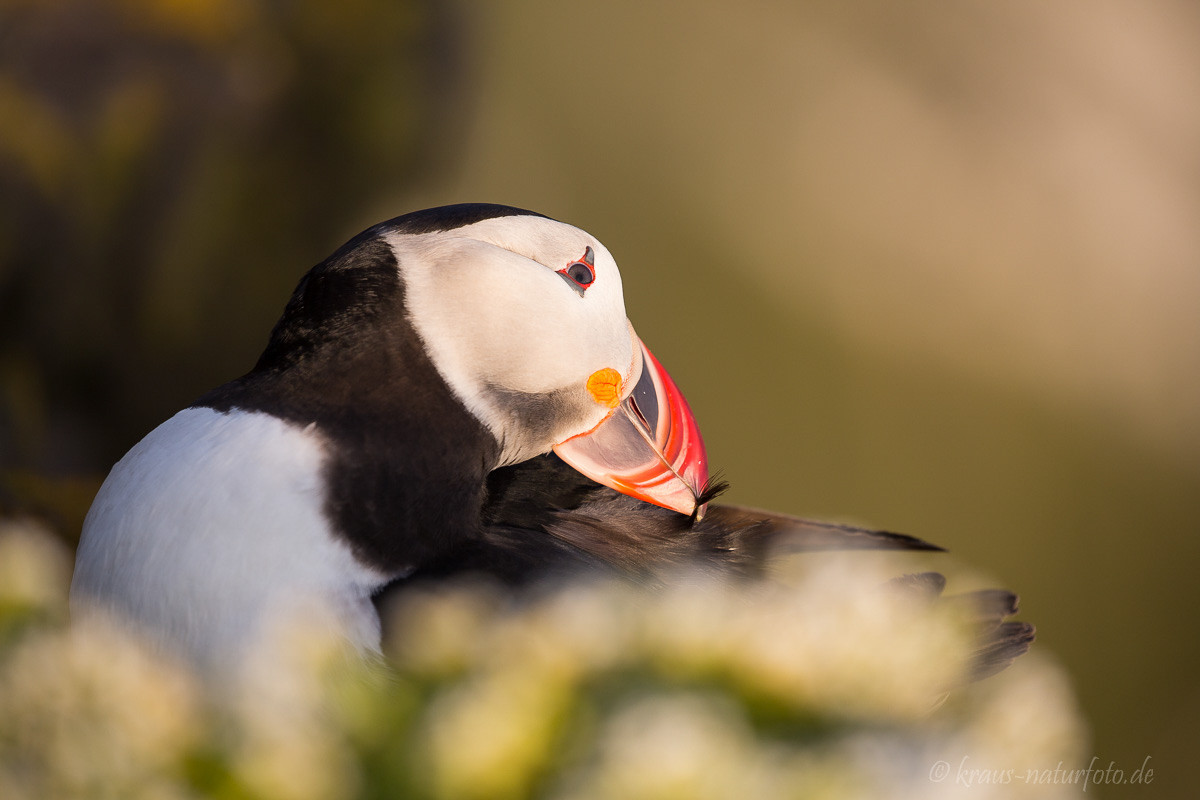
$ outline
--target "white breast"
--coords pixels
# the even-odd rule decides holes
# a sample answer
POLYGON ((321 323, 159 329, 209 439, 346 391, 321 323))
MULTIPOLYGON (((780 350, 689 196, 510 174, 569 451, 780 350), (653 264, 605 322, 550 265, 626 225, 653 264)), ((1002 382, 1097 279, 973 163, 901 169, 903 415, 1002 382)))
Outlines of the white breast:
POLYGON ((343 636, 360 649, 378 649, 380 625, 369 595, 386 581, 385 577, 359 563, 345 543, 333 536, 322 512, 324 493, 321 475, 327 449, 315 430, 296 427, 268 414, 195 408, 182 411, 151 432, 114 467, 86 518, 71 591, 72 614, 79 617, 97 608, 133 623, 139 631, 204 669, 225 669, 253 651, 273 622, 318 608, 334 621, 343 636))

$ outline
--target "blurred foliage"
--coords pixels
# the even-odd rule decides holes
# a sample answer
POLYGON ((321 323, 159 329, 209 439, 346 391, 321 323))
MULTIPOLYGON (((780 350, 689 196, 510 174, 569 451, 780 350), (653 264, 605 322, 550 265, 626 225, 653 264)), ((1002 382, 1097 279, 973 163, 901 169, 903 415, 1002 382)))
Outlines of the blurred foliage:
POLYGON ((730 586, 699 578, 657 591, 609 581, 567 584, 516 598, 489 584, 463 582, 404 595, 392 609, 388 664, 359 662, 301 620, 289 632, 287 656, 267 664, 252 664, 239 678, 209 683, 144 648, 120 627, 64 625, 68 556, 59 543, 35 523, 0 521, 0 795, 9 800, 98 797, 299 800, 396 797, 465 800, 611 798, 615 800, 973 796, 1053 797, 1078 795, 1079 783, 1025 781, 1026 770, 1076 769, 1083 755, 1082 724, 1060 669, 1033 653, 996 678, 961 687, 971 645, 967 626, 952 604, 934 604, 884 587, 888 575, 860 560, 834 561, 769 582, 730 586), (971 770, 1014 770, 1009 780, 956 777, 965 756, 971 770))
POLYGON ((345 3, 134 0, 6 1, 0 11, 0 217, 0 466, 65 473, 103 470, 147 430, 148 421, 161 419, 199 393, 251 367, 271 320, 304 270, 362 225, 360 215, 385 189, 426 177, 446 151, 448 123, 458 114, 460 63, 455 27, 444 5, 430 0, 349 0, 345 3))

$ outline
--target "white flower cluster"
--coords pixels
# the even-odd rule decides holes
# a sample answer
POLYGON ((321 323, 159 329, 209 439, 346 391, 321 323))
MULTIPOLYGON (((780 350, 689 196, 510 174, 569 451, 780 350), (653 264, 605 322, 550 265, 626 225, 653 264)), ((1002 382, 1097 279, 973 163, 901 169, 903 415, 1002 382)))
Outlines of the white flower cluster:
POLYGON ((0 523, 0 798, 270 798, 274 800, 365 797, 602 799, 796 797, 1053 797, 1079 787, 1024 783, 1025 771, 1082 759, 1083 728, 1062 672, 1035 651, 998 676, 966 685, 973 636, 970 622, 951 605, 897 590, 879 563, 850 554, 793 576, 739 584, 681 574, 665 588, 647 589, 608 579, 570 583, 520 595, 478 581, 409 591, 389 612, 388 664, 348 663, 338 643, 294 627, 282 633, 296 657, 249 675, 238 687, 206 685, 117 629, 65 625, 66 558, 60 546, 29 524, 0 523), (962 782, 933 768, 940 763, 959 765, 963 758, 1004 771, 1010 780, 962 782))

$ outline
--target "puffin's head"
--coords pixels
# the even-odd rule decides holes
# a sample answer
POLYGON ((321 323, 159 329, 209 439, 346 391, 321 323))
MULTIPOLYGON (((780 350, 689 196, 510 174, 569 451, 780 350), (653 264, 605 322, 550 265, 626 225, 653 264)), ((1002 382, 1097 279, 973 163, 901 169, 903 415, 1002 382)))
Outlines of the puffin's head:
POLYGON ((707 480, 704 449, 698 428, 678 388, 637 337, 625 314, 620 273, 611 254, 598 240, 580 229, 533 213, 503 206, 465 204, 418 212, 377 227, 396 255, 404 284, 406 313, 439 373, 468 410, 490 430, 501 446, 500 464, 513 464, 552 450, 588 477, 619 491, 686 514, 703 513, 697 502, 707 480))

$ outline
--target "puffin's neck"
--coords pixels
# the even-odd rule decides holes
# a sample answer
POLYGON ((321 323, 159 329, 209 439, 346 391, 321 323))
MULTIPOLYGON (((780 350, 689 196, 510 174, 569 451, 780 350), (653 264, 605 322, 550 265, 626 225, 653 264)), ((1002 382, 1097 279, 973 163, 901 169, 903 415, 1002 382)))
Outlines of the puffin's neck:
POLYGON ((463 405, 439 375, 405 313, 403 287, 393 251, 383 241, 351 249, 349 244, 301 280, 254 371, 203 396, 196 405, 227 412, 235 408, 266 412, 302 427, 313 426, 329 446, 323 474, 326 491, 323 508, 333 530, 347 541, 361 562, 395 576, 417 568, 478 533, 487 473, 497 464, 499 447, 493 435, 463 405))

